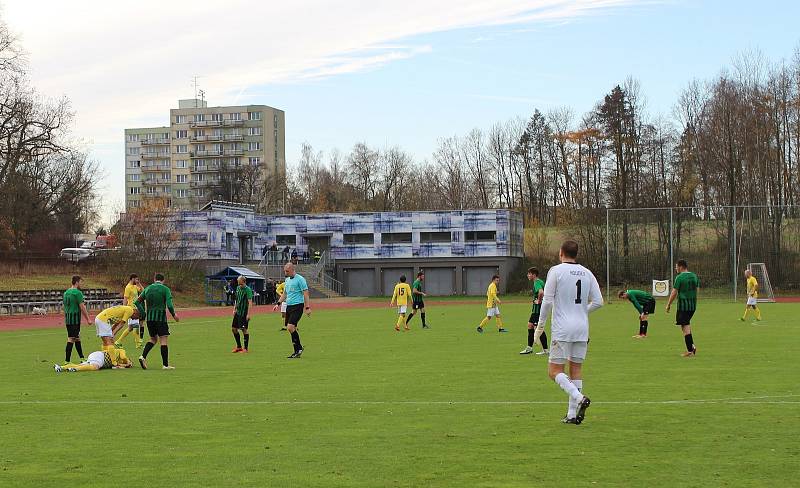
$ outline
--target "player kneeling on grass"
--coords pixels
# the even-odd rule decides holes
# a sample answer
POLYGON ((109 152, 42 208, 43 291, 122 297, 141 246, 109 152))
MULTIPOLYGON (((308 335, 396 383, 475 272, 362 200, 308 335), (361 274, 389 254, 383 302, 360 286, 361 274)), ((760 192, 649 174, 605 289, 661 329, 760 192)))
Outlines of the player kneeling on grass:
POLYGON ((390 307, 394 307, 396 303, 398 314, 398 318, 395 327, 395 331, 400 331, 401 324, 403 326, 405 331, 410 330, 406 320, 406 316, 409 298, 411 295, 411 288, 406 282, 406 276, 401 274, 400 280, 396 285, 394 289, 392 298, 390 302, 390 307))
POLYGON ((638 339, 645 338, 647 335, 648 323, 648 316, 655 313, 655 299, 649 294, 640 290, 625 290, 619 292, 618 297, 621 299, 626 299, 630 301, 639 313, 640 325, 639 333, 631 337, 638 339))
POLYGON ((132 364, 130 360, 123 349, 112 348, 102 351, 96 351, 89 354, 86 360, 78 364, 74 364, 70 363, 62 365, 54 364, 54 369, 56 373, 65 372, 98 371, 104 369, 114 369, 131 368, 132 364))
POLYGON ((98 314, 95 319, 95 324, 97 332, 97 336, 101 339, 104 350, 108 349, 115 348, 114 337, 116 332, 122 327, 127 325, 130 319, 138 319, 139 315, 138 309, 132 306, 122 305, 106 308, 98 314))
POLYGON ((752 274, 750 269, 744 271, 747 287, 747 301, 744 314, 740 319, 741 321, 745 321, 749 312, 752 310, 755 314, 757 322, 761 320, 761 312, 758 306, 758 291, 759 285, 757 279, 752 274))
POLYGON ((250 314, 253 304, 253 292, 251 288, 246 285, 246 280, 244 276, 238 276, 238 285, 236 289, 234 310, 232 324, 232 332, 236 342, 236 346, 232 352, 235 353, 248 353, 249 343, 249 328, 250 314), (241 329, 244 336, 244 348, 242 345, 239 330, 241 329))
POLYGON ((497 295, 497 287, 500 281, 499 275, 494 275, 487 289, 487 302, 486 306, 487 310, 486 317, 481 322, 477 328, 477 332, 482 333, 484 329, 483 328, 494 316, 498 328, 498 332, 508 332, 503 326, 499 306, 501 302, 497 295))
POLYGON ((547 336, 544 329, 544 324, 540 322, 540 312, 542 300, 544 293, 544 282, 539 277, 539 272, 537 268, 533 267, 528 269, 527 276, 528 280, 532 282, 532 288, 533 300, 532 311, 527 325, 528 331, 528 336, 527 347, 520 352, 521 355, 531 354, 535 343, 540 340, 543 350, 536 355, 544 355, 549 353, 547 342, 547 336))
POLYGON ((582 423, 585 413, 591 402, 583 393, 582 365, 586 357, 589 338, 589 314, 603 306, 603 300, 597 280, 589 270, 576 262, 578 251, 578 244, 573 241, 566 241, 562 244, 559 254, 561 264, 550 268, 547 277, 541 311, 541 323, 545 322, 552 311, 551 328, 551 343, 548 372, 550 377, 569 395, 568 410, 562 422, 576 425, 582 423), (569 376, 564 372, 566 363, 569 366, 569 376))

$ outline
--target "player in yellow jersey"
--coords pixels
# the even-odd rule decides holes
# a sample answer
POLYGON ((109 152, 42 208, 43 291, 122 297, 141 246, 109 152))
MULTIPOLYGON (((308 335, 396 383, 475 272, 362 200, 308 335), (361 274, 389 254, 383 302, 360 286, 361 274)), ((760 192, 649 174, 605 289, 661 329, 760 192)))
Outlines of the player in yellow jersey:
POLYGON ((498 328, 498 332, 508 332, 503 326, 499 306, 501 302, 497 295, 497 286, 499 285, 500 279, 499 275, 494 275, 487 289, 487 301, 486 305, 487 311, 486 316, 477 328, 477 332, 481 333, 483 332, 483 328, 494 316, 498 328))
POLYGON ((129 319, 139 319, 139 311, 135 306, 122 305, 106 308, 95 317, 95 324, 97 332, 97 336, 100 337, 103 345, 103 350, 111 349, 115 348, 114 339, 115 333, 122 327, 126 325, 129 319))
POLYGON ((132 364, 130 360, 123 349, 112 348, 104 351, 96 351, 89 354, 86 360, 78 364, 69 363, 64 365, 54 365, 54 369, 56 373, 65 372, 97 371, 104 369, 114 369, 131 368, 132 364))
MULTIPOLYGON (((279 330, 283 331, 287 330, 286 315, 287 305, 286 301, 280 302, 280 309, 283 320, 283 327, 279 330)), ((286 285, 285 281, 279 283, 276 287, 276 293, 279 298, 283 295, 286 285)))
POLYGON ((398 314, 398 318, 395 327, 395 331, 400 331, 401 324, 407 332, 409 328, 405 321, 409 301, 412 293, 411 288, 406 281, 406 276, 401 274, 399 283, 395 286, 392 298, 390 302, 390 307, 394 307, 396 303, 398 314))
POLYGON ((754 311, 757 321, 761 321, 761 312, 758 306, 758 291, 759 285, 757 279, 752 274, 750 269, 744 271, 747 285, 747 300, 744 314, 740 319, 741 321, 745 321, 750 310, 754 311))
MULTIPOLYGON (((140 319, 129 319, 127 326, 115 341, 116 347, 122 347, 122 342, 128 335, 133 330, 135 346, 139 350, 142 346, 142 337, 140 323, 140 319)), ((127 285, 124 290, 124 305, 134 306, 139 294, 143 291, 143 287, 140 282, 137 274, 131 274, 127 285)))

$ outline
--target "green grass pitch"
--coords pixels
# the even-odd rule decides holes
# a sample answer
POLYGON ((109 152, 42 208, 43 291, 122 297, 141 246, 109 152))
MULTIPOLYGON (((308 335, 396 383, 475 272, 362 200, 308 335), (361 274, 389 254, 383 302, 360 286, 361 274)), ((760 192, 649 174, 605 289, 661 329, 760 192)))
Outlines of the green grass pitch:
MULTIPOLYGON (((480 305, 460 304, 428 309, 431 331, 422 331, 417 317, 410 333, 395 333, 393 309, 318 311, 300 323, 306 352, 301 360, 288 361, 291 345, 277 314, 254 316, 250 355, 233 355, 228 318, 188 320, 174 326, 170 346, 175 371, 161 371, 158 349, 150 355, 151 368, 55 375, 51 364, 63 360, 64 329, 0 332, 0 486, 8 487, 207 486, 292 486, 305 487, 456 486, 460 487, 601 486, 795 486, 800 462, 800 386, 798 304, 763 305, 764 320, 759 326, 738 321, 743 305, 705 301, 695 318, 694 333, 699 352, 697 358, 682 359, 683 339, 660 302, 646 341, 630 339, 639 328, 636 313, 629 304, 613 303, 592 316, 592 337, 585 372, 585 391, 594 401, 582 426, 562 425, 567 396, 546 376, 546 358, 517 355, 525 344, 528 304, 504 304, 504 318, 510 333, 498 334, 491 325, 482 336, 474 330, 484 311, 480 305)), ((92 327, 83 330, 85 352, 97 349, 92 327)))

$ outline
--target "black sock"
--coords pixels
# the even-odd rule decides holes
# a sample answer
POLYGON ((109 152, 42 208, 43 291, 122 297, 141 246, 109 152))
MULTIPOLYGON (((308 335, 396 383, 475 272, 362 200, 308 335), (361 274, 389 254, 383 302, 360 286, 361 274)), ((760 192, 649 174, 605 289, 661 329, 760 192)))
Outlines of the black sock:
POLYGON ((295 352, 296 352, 302 349, 302 344, 301 346, 299 334, 295 329, 295 331, 291 333, 292 342, 294 347, 295 352))
POLYGON ((78 354, 81 359, 84 359, 84 355, 82 351, 82 347, 80 339, 74 342, 75 351, 76 350, 78 354))
POLYGON ((691 352, 694 350, 694 346, 692 334, 691 333, 684 336, 687 351, 691 352))
POLYGON ((545 331, 542 331, 541 335, 540 336, 540 342, 544 351, 548 349, 548 341, 547 336, 545 331))
POLYGON ((237 348, 242 348, 240 335, 237 330, 237 332, 233 333, 234 337, 236 342, 237 348))
POLYGON ((154 343, 148 341, 145 345, 142 353, 142 357, 146 358, 148 354, 154 346, 154 343))
POLYGON ((533 347, 535 332, 535 328, 529 328, 528 331, 528 336, 527 343, 528 347, 532 348, 533 347))
POLYGON ((647 327, 648 323, 647 321, 640 320, 640 327, 639 334, 642 335, 646 335, 647 331, 647 327))
POLYGON ((245 333, 244 336, 244 348, 247 349, 248 349, 249 345, 249 333, 245 333))
POLYGON ((405 323, 408 324, 413 317, 414 316, 414 312, 411 312, 406 319, 405 323))
POLYGON ((161 350, 162 362, 164 366, 169 366, 169 358, 168 360, 169 355, 168 350, 168 346, 166 345, 161 345, 161 350))
POLYGON ((425 312, 422 312, 420 316, 421 316, 422 324, 424 328, 427 324, 426 323, 426 316, 425 312))
POLYGON ((71 354, 73 349, 73 344, 72 342, 68 342, 66 343, 65 354, 65 362, 69 363, 71 358, 71 354))

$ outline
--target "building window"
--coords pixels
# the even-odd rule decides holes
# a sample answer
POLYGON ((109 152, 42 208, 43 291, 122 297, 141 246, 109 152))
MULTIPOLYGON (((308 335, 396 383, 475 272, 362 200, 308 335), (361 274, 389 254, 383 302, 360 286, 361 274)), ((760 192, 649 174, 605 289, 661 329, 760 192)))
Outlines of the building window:
POLYGON ((382 244, 403 244, 412 242, 412 235, 409 231, 409 233, 382 233, 382 244))
POLYGON ((128 148, 128 154, 131 155, 139 155, 140 153, 140 148, 136 147, 132 147, 128 148))
POLYGON ((187 168, 187 161, 185 160, 177 160, 176 163, 176 168, 183 169, 187 168))
POLYGON ((130 190, 130 194, 132 195, 136 195, 140 194, 141 187, 131 187, 130 190))
POLYGON ((249 120, 256 121, 261 120, 261 112, 249 112, 248 115, 249 120))
POLYGON ((183 174, 178 174, 180 175, 176 175, 176 183, 186 183, 187 181, 187 175, 183 174))
POLYGON ((188 136, 188 131, 186 130, 177 130, 175 133, 176 138, 182 139, 183 138, 187 138, 188 136))
POLYGON ((255 166, 260 165, 261 161, 259 157, 250 157, 249 159, 249 163, 251 166, 255 166))
POLYGON ((241 113, 231 113, 230 116, 230 120, 238 121, 241 120, 241 113))
POLYGON ((277 129, 278 127, 278 117, 277 113, 275 114, 274 115, 274 128, 277 129))
POLYGON ((129 161, 129 167, 132 168, 140 168, 141 164, 139 160, 134 160, 136 161, 129 161))
POLYGON ((204 193, 204 192, 203 188, 199 188, 195 189, 195 196, 198 197, 203 197, 204 193))
POLYGON ((233 233, 226 233, 225 238, 225 247, 226 251, 232 251, 233 243, 233 233))
POLYGON ((262 148, 261 147, 259 142, 249 142, 248 145, 248 150, 251 151, 258 151, 262 148))
POLYGON ((128 134, 127 137, 127 141, 130 142, 137 142, 139 141, 139 137, 138 134, 128 134))
POLYGON ((185 189, 177 189, 176 192, 176 197, 179 198, 186 198, 188 195, 188 191, 185 189))
POLYGON ((188 146, 186 145, 176 145, 176 152, 180 154, 183 154, 188 152, 188 146))
POLYGON ((360 233, 358 234, 343 234, 343 241, 345 245, 374 245, 374 233, 360 233))
POLYGON ((204 181, 204 174, 202 173, 196 173, 198 174, 193 174, 192 177, 193 181, 198 181, 196 182, 204 181))
MULTIPOLYGON (((212 130, 212 136, 216 138, 222 138, 222 129, 217 128, 212 130)), ((222 115, 220 114, 219 114, 220 116, 222 115)))
POLYGON ((182 124, 186 123, 187 117, 186 119, 186 115, 176 115, 175 119, 175 123, 178 124, 182 124))
POLYGON ((131 174, 129 180, 132 181, 140 181, 140 175, 138 174, 131 174))
POLYGON ((235 167, 239 167, 241 163, 241 158, 239 157, 232 157, 234 158, 230 158, 230 165, 234 166, 235 167))
POLYGON ((249 128, 248 129, 248 135, 251 136, 260 136, 261 134, 261 127, 251 127, 249 128))
POLYGON ((196 122, 201 122, 205 120, 204 114, 194 114, 193 117, 193 121, 196 122))
POLYGON ((211 146, 212 148, 212 152, 222 154, 223 150, 223 145, 220 143, 215 143, 211 146))
POLYGON ((214 113, 216 114, 212 114, 212 121, 222 121, 223 119, 223 114, 219 113, 214 113))
POLYGON ((451 243, 451 232, 420 232, 420 243, 451 243))
POLYGON ((468 242, 472 241, 483 242, 496 242, 496 231, 465 231, 465 241, 468 242))
POLYGON ((140 203, 139 200, 132 200, 129 202, 129 206, 132 208, 138 208, 140 203))
POLYGON ((277 147, 278 139, 278 131, 276 130, 274 130, 274 141, 277 147))
POLYGON ((210 160, 210 166, 215 168, 219 168, 220 166, 220 161, 222 161, 218 158, 215 158, 210 160))
POLYGON ((204 129, 197 129, 193 131, 193 134, 195 138, 204 136, 205 134, 205 133, 204 129))
POLYGON ((161 173, 161 179, 164 180, 169 180, 170 176, 170 174, 168 173, 161 173))
POLYGON ((276 241, 277 245, 282 246, 290 245, 292 246, 296 245, 296 235, 276 235, 276 241))

